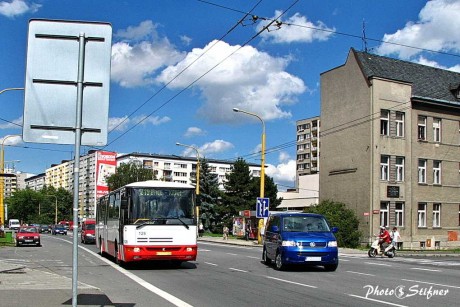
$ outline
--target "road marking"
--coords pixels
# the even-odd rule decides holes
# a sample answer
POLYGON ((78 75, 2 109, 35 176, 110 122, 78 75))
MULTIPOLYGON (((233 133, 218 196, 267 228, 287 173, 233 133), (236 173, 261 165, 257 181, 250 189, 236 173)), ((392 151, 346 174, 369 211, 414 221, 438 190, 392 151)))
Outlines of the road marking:
POLYGON ((352 271, 346 271, 346 272, 354 274, 364 275, 369 276, 375 276, 377 275, 371 274, 358 272, 352 271))
POLYGON ((225 243, 221 243, 215 242, 217 243, 211 242, 198 241, 199 245, 211 245, 218 246, 222 247, 225 246, 233 248, 246 249, 254 249, 258 247, 254 246, 255 247, 248 246, 240 246, 231 244, 231 245, 225 243))
POLYGON ((350 294, 346 294, 352 297, 359 298, 366 300, 367 300, 379 303, 393 306, 404 307, 409 307, 405 305, 396 304, 389 302, 378 300, 361 296, 350 294))
POLYGON ((442 284, 427 282, 419 281, 415 280, 403 279, 401 280, 406 281, 420 283, 434 285, 439 286, 453 288, 460 289, 460 287, 456 286, 454 286, 442 284))
POLYGON ((441 272, 441 270, 434 269, 418 268, 411 268, 409 269, 416 270, 426 271, 435 272, 441 272))
POLYGON ((343 262, 347 262, 351 260, 341 259, 338 261, 343 262))
POLYGON ((247 258, 256 259, 262 259, 260 257, 250 256, 246 256, 247 258))
POLYGON ((226 254, 234 256, 238 256, 238 254, 232 253, 226 253, 226 254))
MULTIPOLYGON (((118 265, 94 252, 85 247, 79 245, 78 247, 84 250, 98 258, 102 261, 109 265, 113 268, 151 292, 156 294, 176 306, 185 307, 191 307, 193 306, 168 293, 147 282, 141 278, 130 272, 124 269, 118 265)), ((62 240, 70 244, 74 243, 73 242, 62 240)))
POLYGON ((311 288, 318 288, 315 286, 309 285, 296 282, 286 280, 273 277, 267 276, 265 277, 267 278, 279 281, 288 283, 297 285, 311 288))
POLYGON ((209 252, 212 250, 204 249, 199 248, 199 252, 209 252))
POLYGON ((230 270, 246 273, 248 273, 248 271, 238 269, 234 268, 229 268, 230 270))
POLYGON ((368 262, 364 262, 367 264, 381 266, 386 266, 391 267, 392 265, 382 263, 368 262))
POLYGON ((214 266, 218 266, 218 265, 213 263, 207 262, 203 262, 206 264, 214 266))

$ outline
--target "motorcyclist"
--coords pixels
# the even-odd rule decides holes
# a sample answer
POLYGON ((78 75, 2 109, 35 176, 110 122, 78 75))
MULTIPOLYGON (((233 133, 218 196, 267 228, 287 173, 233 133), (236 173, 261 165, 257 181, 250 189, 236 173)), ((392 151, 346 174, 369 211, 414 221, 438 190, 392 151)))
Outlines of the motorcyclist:
POLYGON ((379 243, 379 245, 380 243, 382 254, 391 242, 392 239, 391 238, 390 234, 387 229, 383 226, 380 226, 379 243))

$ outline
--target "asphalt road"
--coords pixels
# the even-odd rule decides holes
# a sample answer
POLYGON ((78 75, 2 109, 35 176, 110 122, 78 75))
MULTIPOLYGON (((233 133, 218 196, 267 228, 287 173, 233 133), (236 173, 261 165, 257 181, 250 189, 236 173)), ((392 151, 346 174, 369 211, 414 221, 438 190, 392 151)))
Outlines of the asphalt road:
MULTIPOLYGON (((280 272, 261 262, 261 248, 257 246, 242 246, 226 245, 210 242, 200 242, 198 261, 185 263, 179 268, 175 268, 166 263, 151 263, 131 267, 127 270, 119 267, 109 260, 98 256, 95 245, 81 245, 78 258, 79 306, 273 306, 373 306, 377 305, 404 306, 457 306, 460 299, 460 257, 398 257, 393 259, 383 258, 369 259, 365 253, 340 253, 340 266, 336 272, 325 272, 321 267, 307 268, 294 268, 280 272)), ((0 248, 0 306, 54 306, 71 305, 72 251, 71 236, 59 236, 43 235, 41 247, 0 248), (1 270, 9 267, 17 269, 6 273, 1 270)))

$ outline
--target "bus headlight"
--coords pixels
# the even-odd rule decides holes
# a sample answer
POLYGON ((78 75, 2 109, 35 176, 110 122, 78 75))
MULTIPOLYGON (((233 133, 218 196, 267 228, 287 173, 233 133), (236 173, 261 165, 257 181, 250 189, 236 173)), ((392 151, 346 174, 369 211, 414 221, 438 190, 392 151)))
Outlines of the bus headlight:
POLYGON ((187 247, 186 250, 188 252, 192 252, 193 250, 193 248, 191 247, 187 247))
POLYGON ((136 253, 140 252, 140 248, 139 247, 135 247, 134 249, 133 247, 133 252, 137 252, 136 253))

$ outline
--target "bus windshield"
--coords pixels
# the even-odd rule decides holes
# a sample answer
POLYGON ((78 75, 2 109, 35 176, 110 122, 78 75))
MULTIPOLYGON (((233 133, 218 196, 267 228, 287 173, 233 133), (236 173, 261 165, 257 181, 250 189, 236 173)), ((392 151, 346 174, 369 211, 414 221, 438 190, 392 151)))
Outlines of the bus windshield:
POLYGON ((139 188, 133 188, 131 195, 132 202, 130 208, 129 220, 130 224, 142 224, 160 220, 164 221, 169 220, 167 224, 175 224, 174 220, 180 220, 176 223, 185 223, 189 224, 193 222, 195 216, 194 209, 194 203, 193 190, 187 189, 173 189, 139 188))

